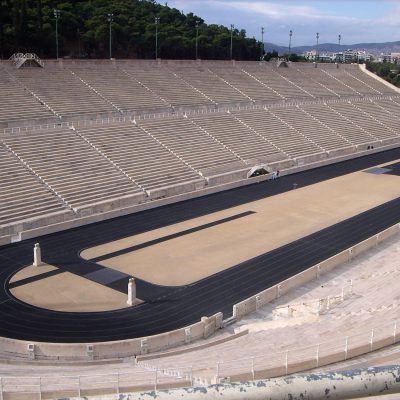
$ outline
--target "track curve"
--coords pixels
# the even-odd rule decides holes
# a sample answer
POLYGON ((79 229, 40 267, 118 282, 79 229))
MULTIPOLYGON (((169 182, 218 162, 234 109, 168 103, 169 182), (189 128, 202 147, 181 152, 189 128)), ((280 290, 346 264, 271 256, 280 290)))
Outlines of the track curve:
MULTIPOLYGON (((400 221, 400 197, 354 217, 240 264, 190 285, 178 287, 161 287, 142 280, 137 280, 137 295, 146 302, 132 309, 87 313, 71 313, 46 310, 22 302, 11 295, 8 289, 8 281, 15 272, 32 263, 32 250, 37 238, 0 248, 0 336, 31 341, 77 343, 82 342, 98 342, 148 336, 176 329, 197 321, 203 316, 222 311, 227 318, 232 312, 232 305, 303 270, 400 221)), ((44 256, 44 261, 66 271, 76 273, 80 270, 95 271, 100 267, 96 264, 83 259, 78 255, 82 249, 130 236, 273 195, 292 189, 294 183, 301 187, 400 158, 400 148, 284 177, 274 182, 264 182, 150 210, 42 237, 40 241, 44 256)), ((122 279, 113 284, 115 290, 126 291, 126 281, 122 279)))

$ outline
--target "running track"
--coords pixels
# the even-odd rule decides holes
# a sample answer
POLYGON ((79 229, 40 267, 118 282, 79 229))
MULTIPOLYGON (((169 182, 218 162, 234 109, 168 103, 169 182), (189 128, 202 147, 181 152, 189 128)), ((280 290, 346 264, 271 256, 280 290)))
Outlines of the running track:
MULTIPOLYGON (((145 300, 144 304, 131 309, 91 313, 73 313, 57 312, 38 308, 22 302, 12 296, 8 290, 10 277, 21 268, 32 263, 32 250, 35 242, 40 241, 45 262, 55 265, 62 271, 68 271, 84 277, 104 275, 104 267, 81 258, 79 254, 82 249, 159 228, 287 191, 292 189, 294 183, 301 187, 400 158, 400 148, 386 152, 284 177, 274 182, 265 182, 154 209, 18 243, 0 248, 0 336, 31 341, 58 342, 99 342, 147 336, 179 328, 198 321, 202 317, 222 311, 226 319, 232 312, 232 305, 303 270, 400 221, 400 197, 354 217, 262 255, 190 285, 178 287, 162 287, 137 279, 138 297, 145 300)), ((122 276, 103 284, 126 293, 128 276, 122 276)))

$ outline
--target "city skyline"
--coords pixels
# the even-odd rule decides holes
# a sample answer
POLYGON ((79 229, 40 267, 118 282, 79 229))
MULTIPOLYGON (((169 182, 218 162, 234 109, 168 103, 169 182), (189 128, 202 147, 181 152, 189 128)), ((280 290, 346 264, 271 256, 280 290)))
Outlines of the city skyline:
POLYGON ((389 0, 377 1, 345 0, 334 1, 328 0, 314 0, 301 2, 293 0, 264 0, 169 0, 168 5, 182 11, 186 14, 192 12, 202 18, 209 24, 223 25, 229 27, 231 23, 238 29, 245 29, 249 38, 254 36, 257 40, 261 40, 261 27, 265 27, 264 41, 283 46, 287 45, 289 31, 293 30, 292 46, 312 45, 316 40, 316 32, 320 33, 319 43, 337 43, 338 35, 341 34, 343 44, 352 44, 365 42, 374 43, 390 42, 400 40, 400 2, 389 0))

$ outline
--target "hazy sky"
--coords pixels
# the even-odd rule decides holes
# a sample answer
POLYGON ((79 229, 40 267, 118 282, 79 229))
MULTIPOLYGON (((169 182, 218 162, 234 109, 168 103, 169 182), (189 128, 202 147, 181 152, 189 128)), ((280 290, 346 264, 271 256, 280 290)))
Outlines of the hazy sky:
POLYGON ((264 41, 286 46, 289 39, 289 30, 293 30, 292 46, 315 44, 316 31, 320 33, 320 43, 330 42, 337 43, 339 32, 342 36, 342 44, 351 44, 363 42, 383 42, 400 40, 400 0, 335 0, 313 0, 309 1, 289 0, 175 0, 168 0, 168 5, 176 8, 186 13, 192 12, 203 18, 208 23, 221 24, 227 26, 234 24, 236 28, 246 30, 248 36, 261 40, 261 26, 265 27, 264 41))

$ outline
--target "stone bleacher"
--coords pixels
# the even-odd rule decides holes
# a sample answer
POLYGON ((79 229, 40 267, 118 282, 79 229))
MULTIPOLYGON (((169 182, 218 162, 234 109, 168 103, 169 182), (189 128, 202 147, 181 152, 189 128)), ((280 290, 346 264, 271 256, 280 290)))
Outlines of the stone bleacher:
POLYGON ((86 68, 74 68, 73 70, 76 75, 102 95, 106 99, 117 108, 123 112, 136 111, 144 110, 149 112, 164 108, 168 108, 168 104, 157 95, 139 83, 135 78, 135 74, 129 74, 124 69, 110 68, 104 68, 100 71, 86 68))
POLYGON ((343 70, 348 75, 353 79, 363 83, 367 87, 371 88, 370 95, 382 94, 393 95, 395 91, 390 87, 379 81, 375 79, 372 79, 366 74, 356 66, 351 66, 343 70))
POLYGON ((191 168, 203 175, 208 176, 206 171, 216 167, 223 168, 227 172, 246 166, 244 162, 235 152, 228 148, 211 135, 197 126, 187 118, 183 117, 171 117, 159 119, 145 119, 138 121, 138 126, 148 133, 191 168))
POLYGON ((281 68, 279 72, 292 82, 294 82, 306 92, 310 94, 314 98, 328 98, 337 97, 337 94, 331 90, 330 90, 320 82, 314 79, 312 73, 308 74, 302 69, 297 68, 293 63, 290 68, 281 68))
POLYGON ((112 104, 108 102, 83 82, 69 70, 54 68, 25 68, 13 72, 18 81, 33 93, 57 115, 62 118, 66 117, 84 115, 99 115, 103 113, 118 111, 112 104))
POLYGON ((171 71, 166 67, 160 66, 156 66, 145 69, 141 68, 136 68, 126 66, 125 71, 139 82, 158 96, 166 103, 172 107, 186 107, 204 105, 212 106, 213 102, 203 94, 188 83, 180 79, 178 75, 171 71))
POLYGON ((0 127, 17 126, 21 126, 35 120, 45 120, 49 122, 57 122, 58 119, 55 117, 53 113, 36 99, 16 81, 15 81, 9 76, 5 70, 0 69, 0 127))
POLYGON ((270 109, 250 110, 238 111, 233 113, 237 118, 271 143, 275 147, 289 158, 296 158, 317 153, 321 153, 322 149, 317 146, 296 130, 281 119, 278 115, 284 115, 291 112, 292 107, 285 107, 281 109, 277 108, 270 109))
POLYGON ((282 99, 288 100, 293 99, 308 99, 312 98, 312 95, 296 83, 294 79, 289 78, 286 73, 289 68, 273 68, 269 65, 255 65, 244 63, 243 66, 243 71, 244 71, 262 84, 271 89, 282 99))
POLYGON ((370 137, 376 140, 382 140, 392 138, 396 135, 391 130, 384 126, 378 123, 372 116, 367 113, 363 113, 356 105, 358 103, 339 102, 341 103, 333 103, 329 106, 334 110, 339 113, 350 121, 358 126, 363 129, 365 133, 365 137, 371 136, 370 137))
POLYGON ((374 119, 377 123, 381 125, 384 130, 390 130, 396 135, 400 134, 400 129, 399 125, 400 119, 399 115, 400 107, 398 106, 395 111, 390 109, 384 105, 385 103, 381 104, 378 102, 372 101, 368 102, 362 101, 363 102, 357 101, 352 104, 363 113, 374 119))
POLYGON ((151 196, 162 188, 167 187, 176 186, 175 193, 193 190, 197 187, 201 186, 204 181, 199 175, 166 148, 141 129, 131 123, 125 124, 98 126, 78 129, 80 135, 86 139, 97 148, 114 164, 151 196))
MULTIPOLYGON (((54 127, 37 127, 23 137, 16 129, 14 138, 9 130, 0 143, 8 148, 1 158, 11 152, 44 186, 46 192, 80 216, 119 209, 145 201, 192 192, 208 187, 243 181, 252 167, 266 163, 269 170, 283 169, 316 161, 332 162, 333 158, 398 142, 398 129, 400 98, 395 91, 364 73, 358 66, 319 64, 317 68, 308 63, 289 63, 288 67, 278 67, 273 63, 199 61, 193 62, 157 61, 69 62, 64 60, 59 63, 47 63, 45 68, 29 68, 14 70, 3 65, 0 86, 7 95, 1 98, 0 126, 32 125, 39 121, 52 122, 54 127), (62 129, 53 123, 64 120, 77 130, 62 129)), ((14 217, 31 218, 11 211, 4 221, 16 221, 14 217)))
POLYGON ((3 146, 0 146, 0 225, 6 225, 15 222, 47 214, 68 210, 65 204, 40 181, 39 178, 26 168, 22 162, 3 146))
POLYGON ((240 69, 233 67, 214 66, 210 68, 213 73, 229 85, 236 89, 250 100, 254 102, 259 101, 270 101, 274 102, 284 99, 278 93, 265 85, 240 69))
MULTIPOLYGON (((371 86, 364 83, 363 81, 356 79, 356 77, 348 73, 346 69, 340 67, 335 69, 330 68, 326 71, 332 76, 339 80, 349 87, 353 88, 355 91, 363 96, 379 95, 380 93, 371 86)), ((320 68, 324 68, 323 66, 320 68)))
POLYGON ((17 157, 38 177, 47 185, 50 190, 62 200, 65 204, 74 209, 96 203, 108 201, 120 197, 131 196, 134 204, 142 195, 142 190, 131 180, 120 171, 103 156, 71 130, 60 130, 54 131, 47 131, 35 133, 24 137, 7 138, 3 140, 8 149, 17 157))
POLYGON ((264 138, 253 131, 245 125, 240 123, 232 114, 224 113, 210 113, 206 114, 200 114, 188 117, 198 126, 214 137, 240 157, 249 165, 254 165, 260 163, 267 163, 279 160, 285 158, 281 152, 264 138))
POLYGON ((228 84, 222 79, 208 69, 207 66, 193 66, 187 67, 179 66, 174 68, 174 70, 179 77, 189 83, 198 90, 218 105, 229 104, 236 102, 241 103, 251 103, 251 100, 234 87, 228 84))

